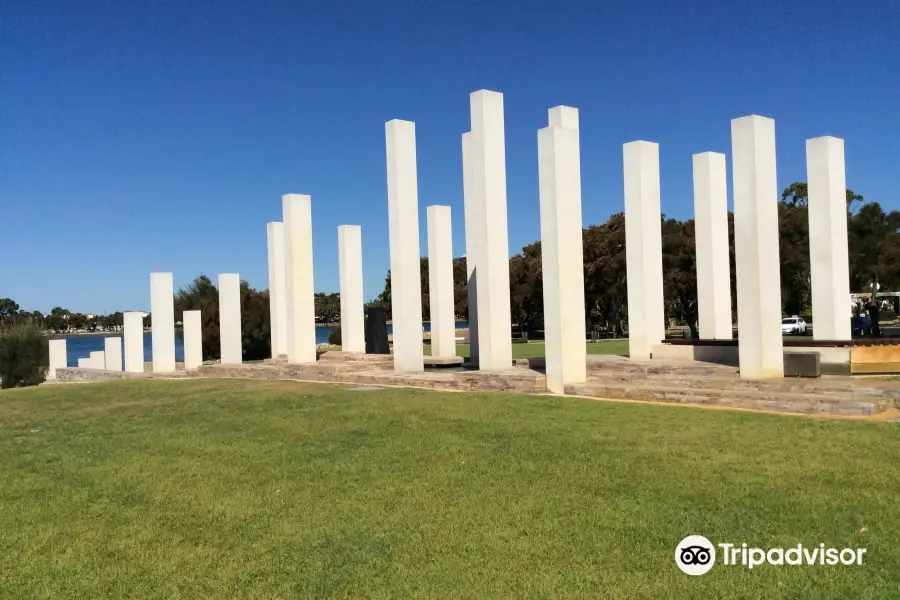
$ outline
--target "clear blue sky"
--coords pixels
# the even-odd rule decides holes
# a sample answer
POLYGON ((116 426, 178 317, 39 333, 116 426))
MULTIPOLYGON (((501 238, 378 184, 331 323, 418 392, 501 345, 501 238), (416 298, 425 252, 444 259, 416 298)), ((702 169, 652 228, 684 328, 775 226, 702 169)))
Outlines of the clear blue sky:
POLYGON ((729 119, 755 113, 776 118, 779 187, 805 178, 804 139, 829 134, 846 139, 848 187, 891 208, 900 207, 896 190, 900 171, 900 13, 894 1, 697 1, 690 10, 670 1, 367 2, 115 2, 5 2, 0 9, 0 228, 0 296, 11 296, 25 308, 46 311, 56 305, 87 313, 149 307, 149 272, 174 271, 176 288, 200 273, 238 272, 255 287, 267 288, 265 222, 280 219, 283 192, 312 194, 316 289, 337 292, 337 225, 362 224, 366 298, 380 292, 389 263, 383 122, 397 117, 417 124, 421 249, 425 254, 425 207, 432 203, 452 206, 455 255, 464 254, 460 134, 469 128, 468 93, 485 87, 505 94, 510 253, 539 237, 536 136, 550 107, 564 103, 581 109, 584 224, 600 223, 622 208, 621 144, 640 138, 660 142, 663 213, 683 219, 692 216, 691 154, 708 150, 730 153, 729 119))

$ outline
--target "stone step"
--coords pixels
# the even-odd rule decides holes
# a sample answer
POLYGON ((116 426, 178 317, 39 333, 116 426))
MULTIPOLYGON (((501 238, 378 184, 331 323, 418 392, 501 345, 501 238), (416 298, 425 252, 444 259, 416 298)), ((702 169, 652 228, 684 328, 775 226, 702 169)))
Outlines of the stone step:
POLYGON ((788 378, 773 380, 744 380, 734 377, 720 377, 647 373, 641 374, 617 372, 598 373, 594 372, 590 374, 590 381, 620 384, 661 386, 675 388, 739 390, 750 390, 779 393, 820 394, 831 396, 850 397, 856 399, 882 399, 900 402, 900 385, 883 382, 868 382, 864 380, 855 380, 845 377, 835 377, 808 379, 802 378, 788 378))
POLYGON ((354 362, 377 363, 393 363, 393 356, 389 354, 369 354, 353 352, 333 351, 327 351, 318 356, 318 361, 335 362, 354 362))
POLYGON ((585 384, 568 385, 564 388, 567 394, 614 399, 627 399, 663 402, 714 405, 726 407, 806 414, 859 415, 874 415, 894 408, 894 401, 887 399, 858 399, 819 394, 805 394, 750 390, 673 387, 658 385, 637 385, 600 382, 589 382, 585 384))
POLYGON ((596 361, 587 361, 587 372, 592 374, 608 372, 646 374, 673 374, 701 376, 737 377, 738 373, 737 368, 723 365, 707 364, 688 362, 683 363, 655 361, 633 361, 629 362, 611 361, 604 362, 596 361))

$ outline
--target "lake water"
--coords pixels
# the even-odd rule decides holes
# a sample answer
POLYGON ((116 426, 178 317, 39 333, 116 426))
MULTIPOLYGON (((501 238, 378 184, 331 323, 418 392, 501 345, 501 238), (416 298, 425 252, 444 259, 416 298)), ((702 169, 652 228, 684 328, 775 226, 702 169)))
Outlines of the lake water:
MULTIPOLYGON (((78 358, 88 358, 91 351, 104 351, 104 338, 109 337, 120 337, 122 333, 113 333, 109 334, 57 336, 66 340, 67 362, 69 367, 77 367, 78 358)), ((184 357, 183 346, 183 335, 181 331, 175 331, 175 357, 177 362, 182 362, 184 357)), ((316 344, 327 343, 328 337, 332 330, 331 326, 316 328, 316 344)), ((151 332, 144 332, 144 357, 147 362, 152 361, 151 332)), ((465 321, 456 321, 456 328, 466 328, 469 324, 465 321)), ((430 331, 430 323, 425 322, 424 327, 425 331, 430 331)), ((388 324, 388 334, 392 333, 392 326, 388 324)))

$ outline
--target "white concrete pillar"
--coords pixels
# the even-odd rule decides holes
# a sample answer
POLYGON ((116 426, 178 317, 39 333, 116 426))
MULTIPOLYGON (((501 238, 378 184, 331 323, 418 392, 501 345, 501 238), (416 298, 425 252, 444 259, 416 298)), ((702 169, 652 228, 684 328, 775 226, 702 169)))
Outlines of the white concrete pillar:
POLYGON ((311 199, 309 195, 297 194, 287 194, 282 197, 285 251, 287 336, 288 362, 295 364, 314 363, 316 358, 315 318, 311 199))
POLYGON ((282 355, 287 355, 287 305, 285 301, 286 276, 285 261, 284 224, 280 222, 269 222, 267 228, 268 265, 271 343, 271 353, 273 358, 282 355))
POLYGON ((47 380, 56 380, 56 369, 67 367, 67 352, 66 341, 63 337, 62 339, 53 339, 49 341, 49 366, 47 374, 47 380))
POLYGON ((242 364, 242 341, 240 291, 240 278, 238 273, 223 273, 218 276, 220 342, 221 364, 242 364))
POLYGON ((454 292, 451 208, 447 206, 434 205, 427 207, 427 221, 430 313, 431 345, 432 357, 456 357, 455 326, 455 303, 454 292))
POLYGON ((77 359, 77 368, 92 368, 91 357, 82 357, 77 359))
POLYGON ((88 368, 100 370, 105 370, 105 351, 91 351, 89 357, 88 364, 88 368))
POLYGON ((342 350, 346 352, 354 352, 365 353, 365 330, 362 255, 361 227, 357 225, 340 225, 338 229, 340 296, 340 305, 341 315, 340 319, 342 350))
POLYGON ((153 372, 157 373, 169 373, 176 371, 175 350, 174 305, 174 294, 172 273, 151 273, 151 344, 153 372))
POLYGON ((105 369, 108 371, 123 371, 122 338, 115 335, 115 337, 108 337, 104 338, 104 349, 105 369))
POLYGON ((132 372, 143 373, 145 368, 144 345, 143 317, 141 312, 125 312, 123 316, 123 326, 124 348, 125 372, 132 372))
POLYGON ((849 275, 844 140, 833 137, 820 137, 806 141, 811 282, 813 322, 813 338, 817 340, 851 340, 851 312, 849 300, 849 275))
POLYGON ((628 310, 628 333, 630 357, 634 359, 650 359, 653 345, 661 343, 665 336, 661 238, 660 187, 659 174, 659 151, 658 144, 646 141, 633 141, 623 146, 628 310))
POLYGON ((727 213, 726 158, 722 153, 706 152, 693 155, 694 202, 699 335, 700 339, 733 339, 731 300, 729 237, 727 213))
POLYGON ((203 361, 202 340, 202 322, 200 310, 187 310, 183 312, 183 340, 185 369, 193 369, 201 366, 203 361))
POLYGON ((415 124, 409 121, 395 119, 385 123, 388 203, 389 214, 393 355, 395 370, 403 372, 419 372, 424 370, 423 348, 418 210, 417 175, 415 124))
POLYGON ((778 211, 778 192, 776 174, 775 131, 774 120, 756 115, 731 120, 737 294, 739 363, 740 377, 753 379, 783 377, 783 349, 781 329, 781 304, 778 211))
POLYGON ((503 94, 481 89, 470 94, 471 133, 469 150, 471 166, 472 214, 478 249, 476 254, 478 322, 478 354, 479 368, 483 370, 509 369, 512 365, 511 327, 505 153, 505 140, 503 94))
POLYGON ((538 131, 538 149, 541 237, 547 387, 551 392, 563 394, 565 385, 586 382, 586 342, 580 165, 580 150, 578 109, 560 106, 549 110, 549 126, 538 131))
POLYGON ((470 349, 469 363, 477 367, 479 363, 478 341, 477 262, 476 256, 479 250, 479 242, 483 237, 478 231, 480 225, 477 221, 474 200, 472 167, 471 132, 462 133, 462 155, 464 191, 464 213, 467 279, 468 318, 470 349))

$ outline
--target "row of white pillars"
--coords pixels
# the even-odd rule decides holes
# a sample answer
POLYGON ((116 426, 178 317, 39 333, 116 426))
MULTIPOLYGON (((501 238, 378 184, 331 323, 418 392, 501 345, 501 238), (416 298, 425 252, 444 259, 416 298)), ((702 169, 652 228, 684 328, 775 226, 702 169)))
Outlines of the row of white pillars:
MULTIPOLYGON (((511 365, 503 98, 499 93, 482 90, 470 95, 472 130, 462 136, 467 270, 469 282, 472 359, 483 369, 503 369, 511 365)), ((740 357, 742 376, 754 378, 782 375, 778 247, 767 240, 777 239, 774 121, 753 115, 732 121, 739 321, 742 326, 740 357)), ((580 177, 577 110, 561 106, 550 111, 550 126, 539 132, 542 231, 548 383, 553 392, 584 378, 584 310, 583 277, 581 255, 580 177)), ((650 359, 653 346, 664 340, 664 322, 658 144, 638 140, 623 146, 628 282, 630 356, 650 359)), ((396 120, 386 123, 386 137, 395 368, 401 371, 422 371, 417 179, 414 123, 396 120)), ((807 142, 815 337, 834 339, 849 338, 843 150, 841 139, 823 138, 807 142)), ((732 335, 725 156, 709 152, 693 156, 700 334, 703 338, 730 339, 732 335)), ((285 292, 278 294, 278 224, 270 224, 269 247, 274 332, 288 330, 287 343, 273 333, 273 355, 286 345, 291 362, 313 361, 311 234, 308 196, 285 195, 285 292), (287 316, 277 309, 281 295, 287 296, 287 316)), ((444 324, 453 320, 452 253, 448 207, 428 207, 428 228, 433 349, 436 355, 455 353, 455 333, 444 324)), ((358 226, 341 226, 339 233, 344 350, 362 351, 362 321, 361 244, 358 226)))
MULTIPOLYGON (((781 302, 775 140, 774 120, 754 115, 732 120, 732 144, 735 240, 740 373, 743 378, 783 377, 783 347, 781 329, 781 302)), ((814 339, 850 340, 849 284, 846 215, 846 189, 843 140, 830 137, 807 140, 810 244, 814 339)), ((658 146, 648 142, 633 142, 624 146, 624 162, 630 355, 634 358, 649 359, 653 346, 664 338, 659 189, 658 146)), ((732 330, 725 155, 708 152, 693 156, 698 299, 700 337, 707 339, 732 339, 732 330)))

